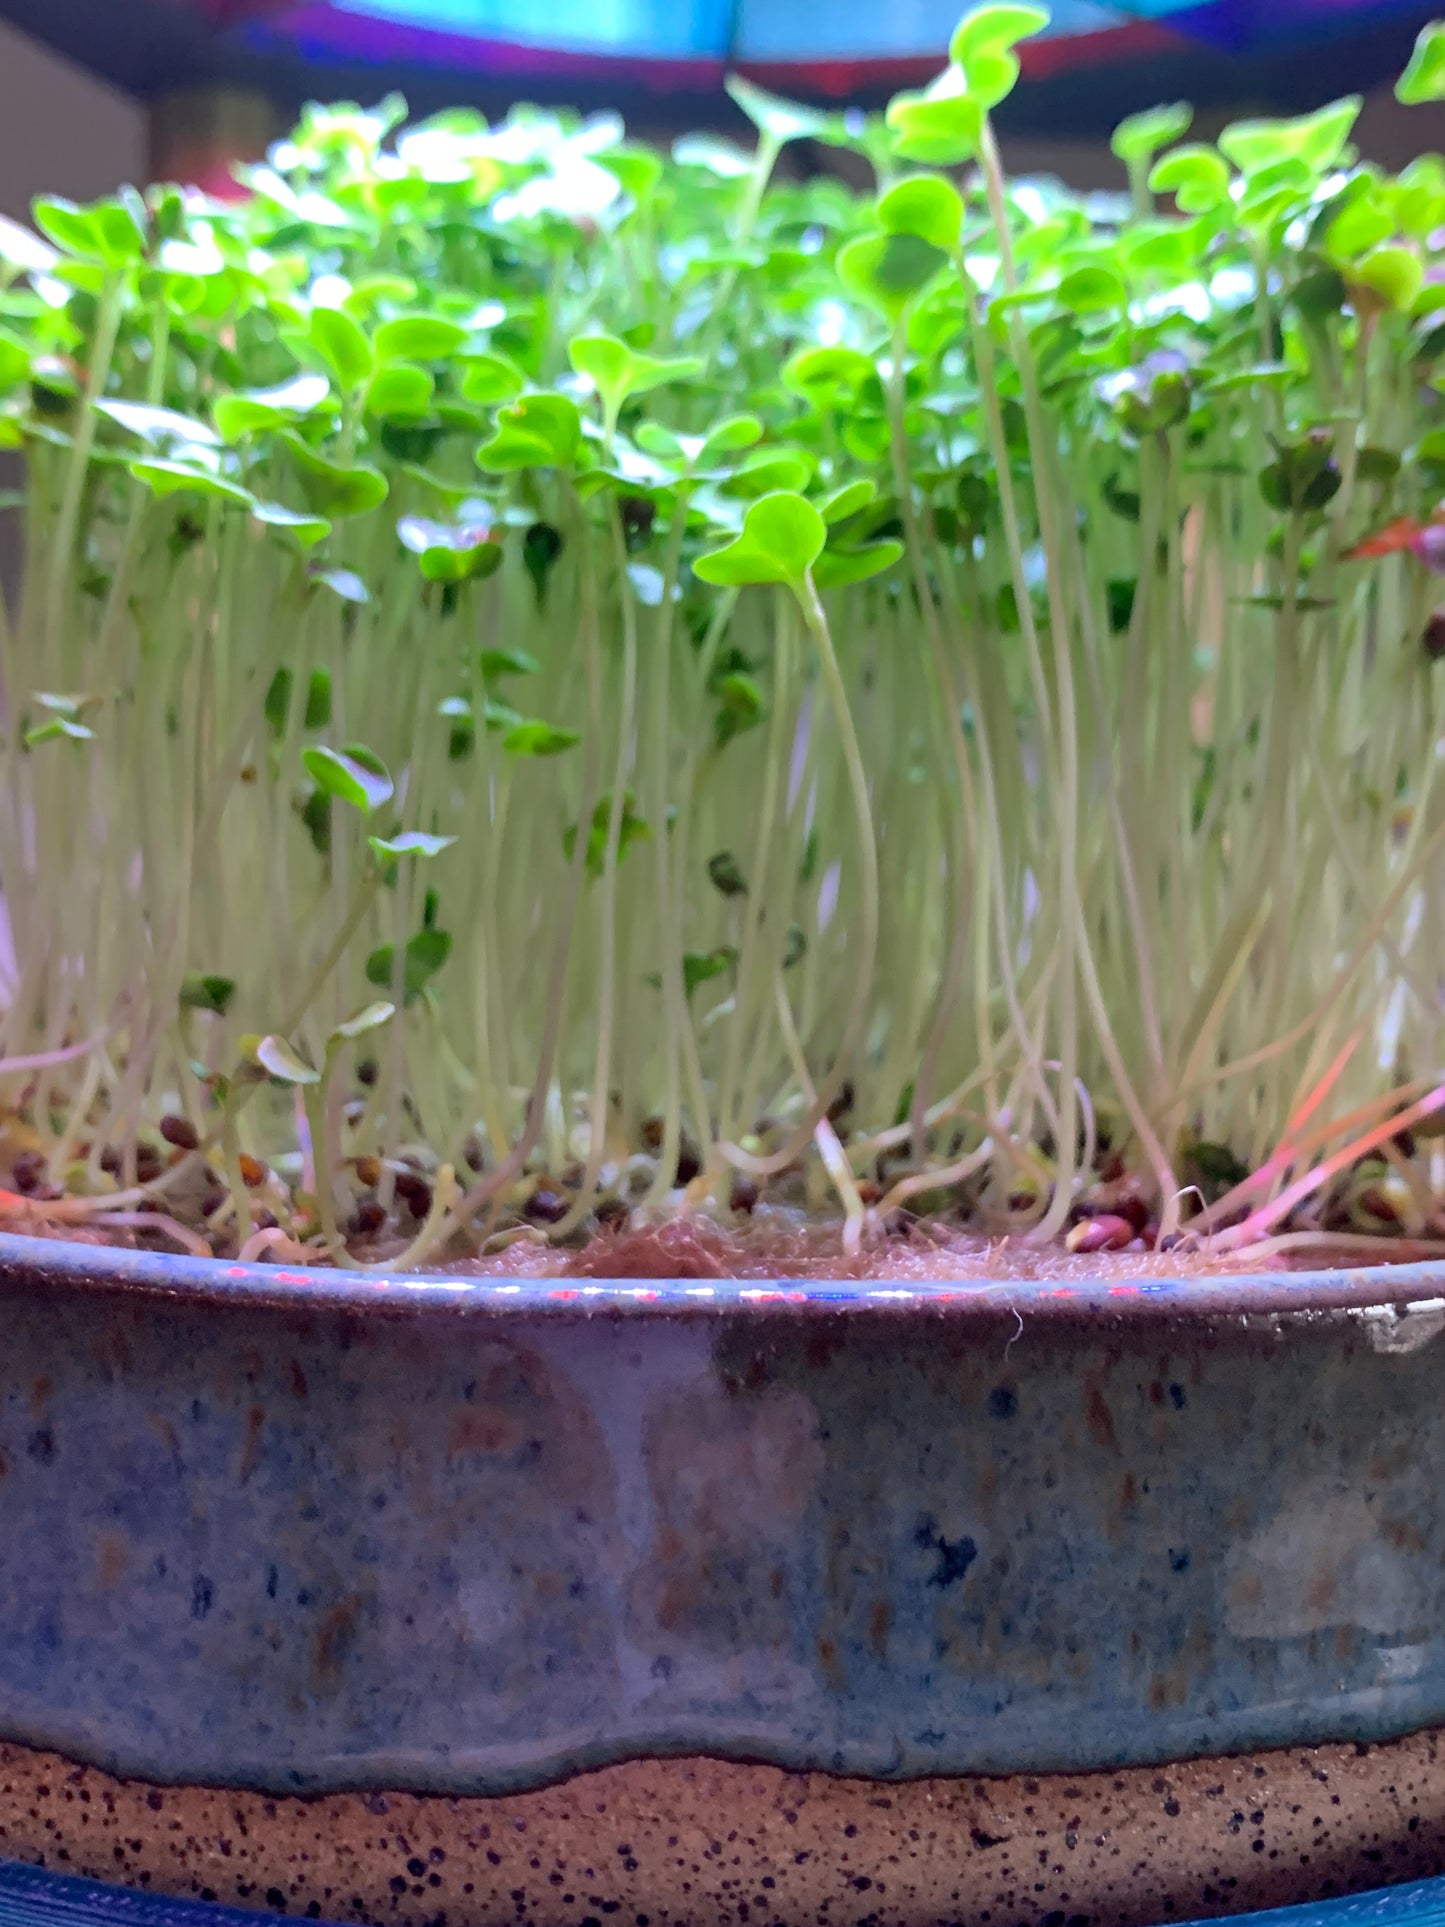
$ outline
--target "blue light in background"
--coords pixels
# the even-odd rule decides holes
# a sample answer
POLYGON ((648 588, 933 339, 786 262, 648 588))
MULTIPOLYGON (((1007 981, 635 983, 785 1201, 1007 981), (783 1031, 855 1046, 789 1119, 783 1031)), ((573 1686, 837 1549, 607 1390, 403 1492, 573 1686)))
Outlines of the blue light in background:
MULTIPOLYGON (((741 0, 734 52, 740 59, 764 61, 907 57, 943 52, 964 8, 961 0, 889 0, 887 7, 841 6, 823 13, 815 0, 741 0)), ((1052 0, 1052 34, 1088 33, 1119 25, 1126 15, 1160 11, 1157 7, 1100 5, 1097 0, 1052 0)))
POLYGON ((733 33, 733 0, 556 0, 544 8, 535 0, 337 0, 338 9, 404 25, 548 50, 655 58, 726 57, 733 33))
MULTIPOLYGON (((816 0, 555 0, 544 8, 535 0, 334 0, 338 10, 411 27, 561 51, 642 57, 774 60, 860 59, 941 55, 963 9, 963 0, 893 0, 885 7, 848 2, 823 10, 816 0)), ((1112 28, 1128 18, 1160 18, 1194 4, 1198 0, 1052 0, 1052 35, 1086 34, 1112 28)))

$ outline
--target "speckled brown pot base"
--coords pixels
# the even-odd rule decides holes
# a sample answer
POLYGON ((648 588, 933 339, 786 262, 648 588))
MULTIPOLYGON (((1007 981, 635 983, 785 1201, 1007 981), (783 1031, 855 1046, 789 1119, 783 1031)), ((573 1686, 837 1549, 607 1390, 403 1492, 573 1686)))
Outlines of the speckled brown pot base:
POLYGON ((795 1927, 1022 1927, 1129 1927, 1317 1899, 1439 1873, 1445 1868, 1445 1731, 1390 1744, 1330 1746, 1089 1775, 924 1780, 895 1785, 697 1759, 632 1763, 583 1774, 551 1789, 483 1800, 361 1793, 296 1799, 121 1781, 47 1753, 0 1744, 0 1856, 165 1893, 294 1914, 420 1927, 580 1927, 744 1924, 795 1927))

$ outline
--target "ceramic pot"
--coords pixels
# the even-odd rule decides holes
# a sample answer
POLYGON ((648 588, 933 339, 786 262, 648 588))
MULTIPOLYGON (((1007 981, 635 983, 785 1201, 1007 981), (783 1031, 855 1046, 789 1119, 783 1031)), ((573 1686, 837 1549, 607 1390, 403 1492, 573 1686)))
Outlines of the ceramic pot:
POLYGON ((1427 1729, 1445 1721, 1444 1273, 1428 1267, 1063 1287, 534 1283, 297 1272, 0 1237, 0 1789, 0 1854, 329 1917, 434 1921, 740 1920, 1148 1919, 1259 1904, 1286 1875, 1293 1898, 1445 1865, 1445 1796, 1427 1729))

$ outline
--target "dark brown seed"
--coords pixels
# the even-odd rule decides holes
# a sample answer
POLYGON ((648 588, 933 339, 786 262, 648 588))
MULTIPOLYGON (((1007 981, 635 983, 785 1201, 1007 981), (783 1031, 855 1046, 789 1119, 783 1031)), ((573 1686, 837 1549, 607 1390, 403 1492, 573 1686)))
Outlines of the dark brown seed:
POLYGON ((379 1159, 373 1156, 366 1155, 355 1158, 354 1168, 358 1182, 369 1189, 374 1189, 380 1180, 382 1167, 379 1159))
POLYGON ((1102 1216, 1082 1221, 1071 1229, 1066 1238, 1066 1248, 1073 1253, 1091 1253, 1106 1250, 1123 1250, 1135 1237, 1133 1226, 1123 1217, 1107 1214, 1102 1216))
POLYGON ((136 1174, 137 1182, 142 1185, 153 1183, 162 1173, 165 1168, 165 1162, 156 1147, 148 1144, 142 1144, 137 1147, 136 1160, 136 1174))
POLYGON ((558 1223, 565 1217, 569 1208, 567 1200, 554 1190, 543 1185, 534 1191, 523 1208, 525 1216, 536 1222, 547 1223, 558 1223))
POLYGON ((1116 1216, 1125 1219, 1138 1235, 1150 1218, 1149 1205, 1139 1181, 1134 1177, 1126 1175, 1111 1183, 1095 1185, 1076 1206, 1076 1219, 1116 1216))
POLYGON ((1360 1208, 1373 1217, 1385 1223, 1397 1225, 1400 1221, 1396 1206, 1392 1199, 1377 1187, 1370 1187, 1359 1193, 1358 1202, 1360 1208))
POLYGON ((12 1188, 24 1195, 33 1195, 46 1180, 48 1168, 46 1157, 38 1151, 26 1151, 17 1155, 12 1166, 12 1188))
POLYGON ((696 1147, 684 1140, 679 1149, 675 1171, 674 1182, 681 1187, 689 1184, 700 1175, 703 1168, 701 1159, 696 1147))
POLYGON ((1407 1159, 1414 1157, 1416 1150, 1416 1141, 1414 1133, 1407 1128, 1397 1133, 1393 1141, 1394 1145, 1401 1155, 1407 1159))
POLYGON ((855 1101, 855 1088, 851 1079, 845 1081, 840 1091, 828 1107, 827 1114, 829 1121, 835 1125, 852 1111, 855 1101))
POLYGON ((474 1173, 481 1173, 484 1168, 485 1155, 481 1139, 477 1133, 470 1133, 465 1142, 462 1151, 463 1160, 474 1173))
POLYGON ((268 1168, 264 1161, 245 1153, 241 1153, 238 1159, 240 1174, 244 1183, 248 1188, 255 1189, 265 1182, 268 1175, 268 1168))
POLYGON ((119 1179, 122 1167, 122 1156, 120 1150, 114 1146, 107 1145, 101 1152, 99 1163, 102 1171, 113 1178, 119 1179))
POLYGON ((642 1123, 640 1134, 643 1149, 654 1156, 661 1150, 664 1138, 664 1121, 659 1117, 650 1117, 642 1123))
POLYGON ((168 1114, 162 1117, 159 1127, 161 1136, 173 1146, 183 1151, 194 1151, 199 1146, 199 1136, 194 1126, 188 1118, 177 1114, 168 1114))
POLYGON ((395 1193, 415 1218, 424 1219, 430 1210, 432 1202, 432 1187, 425 1179, 414 1173, 402 1172, 397 1175, 395 1181, 395 1193))
POLYGON ((201 1198, 200 1209, 203 1218, 209 1219, 225 1202, 229 1194, 224 1188, 216 1187, 206 1192, 201 1198))
POLYGON ((356 1072, 358 1080, 363 1086, 370 1087, 375 1085, 378 1074, 378 1066, 374 1059, 366 1058, 358 1064, 356 1072))
POLYGON ((384 1207, 376 1199, 367 1199, 359 1203, 350 1220, 349 1229, 353 1234, 364 1236, 373 1235, 386 1224, 387 1214, 384 1207))
POLYGON ((751 1215, 759 1201, 760 1195, 760 1187, 753 1179, 738 1176, 733 1182, 730 1195, 730 1206, 733 1212, 751 1215))
POLYGON ((615 1231, 625 1230, 630 1222, 630 1207, 623 1199, 616 1197, 607 1197, 600 1200, 595 1208, 595 1216, 599 1225, 615 1231))
POLYGON ((1438 661, 1445 657, 1445 608, 1434 612, 1427 621, 1422 637, 1422 646, 1429 660, 1438 661))
POLYGON ((277 1228, 278 1220, 269 1210, 263 1209, 255 1214, 254 1222, 257 1229, 267 1230, 277 1228))

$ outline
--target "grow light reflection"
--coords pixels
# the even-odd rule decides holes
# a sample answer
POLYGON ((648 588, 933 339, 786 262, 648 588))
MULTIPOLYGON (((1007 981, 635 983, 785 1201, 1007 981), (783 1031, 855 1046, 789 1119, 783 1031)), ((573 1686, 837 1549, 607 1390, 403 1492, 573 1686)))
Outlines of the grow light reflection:
POLYGON ((554 5, 541 17, 534 0, 338 0, 336 11, 363 15, 440 32, 501 39, 520 45, 577 52, 662 57, 723 56, 728 47, 732 22, 730 0, 574 0, 554 5))
MULTIPOLYGON (((835 14, 822 32, 815 0, 696 0, 562 0, 548 9, 543 25, 534 0, 333 0, 334 11, 434 32, 500 40, 541 50, 640 57, 804 61, 825 57, 835 59, 904 58, 941 52, 958 21, 958 0, 899 0, 884 10, 851 9, 840 19, 835 14)), ((1132 19, 1165 17, 1195 0, 1133 0, 1133 4, 1109 5, 1104 0, 1052 0, 1050 36, 1067 37, 1105 32, 1132 19)))

